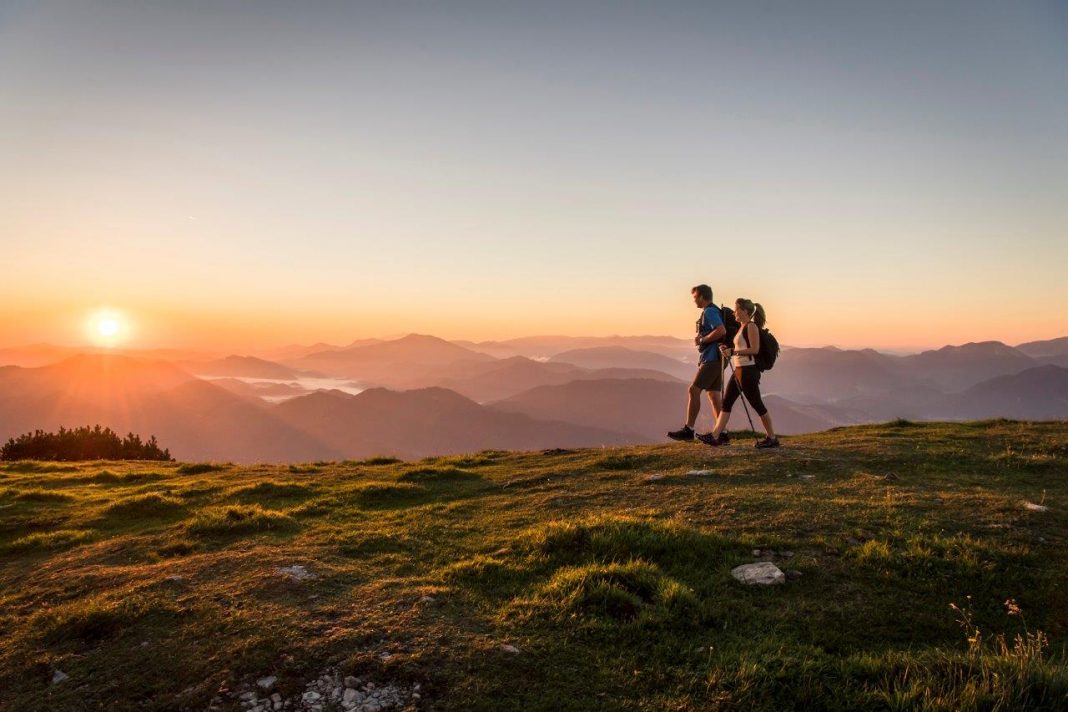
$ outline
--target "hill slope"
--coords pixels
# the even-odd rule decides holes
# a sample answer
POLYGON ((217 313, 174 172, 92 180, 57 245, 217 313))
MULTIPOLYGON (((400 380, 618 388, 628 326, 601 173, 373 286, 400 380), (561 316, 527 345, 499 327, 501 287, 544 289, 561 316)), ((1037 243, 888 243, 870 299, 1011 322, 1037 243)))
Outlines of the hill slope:
POLYGON ((521 709, 1064 709, 1068 701, 1068 592, 1062 582, 1068 563, 1068 424, 987 423, 865 426, 787 439, 781 451, 756 451, 740 442, 719 450, 681 444, 622 449, 478 454, 405 463, 373 461, 281 467, 192 467, 175 463, 0 464, 0 710, 239 710, 241 694, 262 700, 274 692, 294 710, 310 710, 316 697, 349 686, 351 699, 424 710, 521 709), (734 566, 766 560, 793 574, 781 587, 747 587, 731 578, 734 566), (1015 600, 1024 616, 1008 615, 1005 600, 1015 600), (1038 630, 1049 636, 1049 649, 1033 637, 1038 630), (984 635, 968 652, 975 625, 984 635))

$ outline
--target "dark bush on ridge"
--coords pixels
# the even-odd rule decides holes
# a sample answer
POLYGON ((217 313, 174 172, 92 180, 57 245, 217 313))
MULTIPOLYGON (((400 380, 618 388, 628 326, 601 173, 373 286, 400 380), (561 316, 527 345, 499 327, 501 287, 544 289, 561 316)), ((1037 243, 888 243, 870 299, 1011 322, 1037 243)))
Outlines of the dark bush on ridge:
POLYGON ((131 433, 121 439, 113 430, 97 425, 93 427, 86 426, 68 430, 62 426, 56 434, 39 430, 8 440, 0 450, 0 460, 86 461, 91 460, 146 460, 171 461, 169 450, 160 448, 154 435, 147 441, 142 441, 139 435, 131 433))

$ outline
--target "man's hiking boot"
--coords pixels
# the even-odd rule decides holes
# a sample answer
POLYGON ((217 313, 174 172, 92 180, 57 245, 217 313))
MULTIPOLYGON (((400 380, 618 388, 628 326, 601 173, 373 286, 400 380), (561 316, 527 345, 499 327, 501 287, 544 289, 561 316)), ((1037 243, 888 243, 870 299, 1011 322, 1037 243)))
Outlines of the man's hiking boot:
POLYGON ((722 446, 730 445, 729 438, 725 438, 723 433, 717 439, 711 432, 696 436, 697 439, 704 444, 715 447, 722 446))
POLYGON ((681 441, 692 441, 695 436, 694 430, 688 426, 684 426, 683 428, 675 431, 671 431, 667 433, 668 437, 674 440, 681 441))
POLYGON ((757 442, 754 446, 759 449, 774 448, 780 447, 780 444, 777 438, 766 437, 762 440, 757 442))

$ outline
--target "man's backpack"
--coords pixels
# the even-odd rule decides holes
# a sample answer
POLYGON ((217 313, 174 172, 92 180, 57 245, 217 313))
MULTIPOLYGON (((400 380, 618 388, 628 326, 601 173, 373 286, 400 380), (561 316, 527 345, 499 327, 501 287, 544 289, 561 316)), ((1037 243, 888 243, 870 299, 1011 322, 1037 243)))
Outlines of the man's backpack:
POLYGON ((760 348, 754 358, 754 362, 760 372, 767 371, 772 369, 779 353, 780 348, 777 340, 769 330, 762 327, 759 331, 760 348))
POLYGON ((726 332, 720 343, 733 347, 734 340, 740 328, 740 324, 736 318, 732 309, 722 305, 719 310, 726 332))

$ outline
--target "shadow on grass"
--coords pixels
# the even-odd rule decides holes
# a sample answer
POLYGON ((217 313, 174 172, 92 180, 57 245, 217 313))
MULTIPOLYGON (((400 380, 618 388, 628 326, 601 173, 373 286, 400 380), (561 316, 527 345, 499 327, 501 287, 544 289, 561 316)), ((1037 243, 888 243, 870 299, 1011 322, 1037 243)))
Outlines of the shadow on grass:
POLYGON ((480 475, 452 466, 443 466, 441 467, 425 467, 408 470, 398 478, 398 482, 417 483, 436 483, 469 481, 482 479, 480 475))
POLYGON ((230 464, 206 463, 185 463, 176 468, 177 474, 190 475, 202 474, 210 472, 222 471, 230 469, 230 464))

